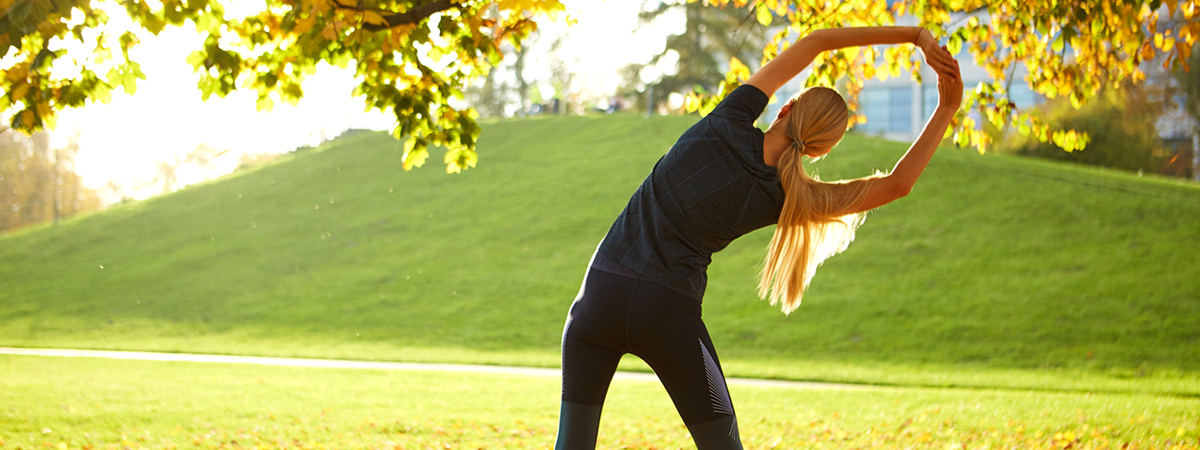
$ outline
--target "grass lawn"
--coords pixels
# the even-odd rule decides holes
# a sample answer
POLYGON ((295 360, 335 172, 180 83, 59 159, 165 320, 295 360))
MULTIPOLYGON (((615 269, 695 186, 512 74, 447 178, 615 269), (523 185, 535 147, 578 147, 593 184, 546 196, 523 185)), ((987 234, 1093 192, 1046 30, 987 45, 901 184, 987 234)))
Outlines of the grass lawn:
MULTIPOLYGON (((479 145, 480 167, 452 177, 442 173, 436 153, 424 169, 402 172, 399 143, 379 133, 354 134, 263 167, 151 200, 122 205, 95 215, 0 236, 0 345, 557 366, 561 326, 591 252, 658 157, 695 118, 616 115, 521 120, 487 124, 479 145)), ((1083 392, 1151 392, 1200 396, 1200 195, 1200 187, 1158 179, 943 148, 911 196, 871 214, 847 252, 830 260, 818 273, 800 309, 786 317, 755 297, 755 274, 771 230, 766 228, 741 239, 714 257, 704 316, 730 375, 908 385, 1067 389, 1083 392)), ((907 145, 853 135, 817 167, 825 179, 864 175, 891 166, 907 145)))
MULTIPOLYGON (((551 448, 556 430, 558 379, 553 377, 270 367, 245 365, 130 361, 0 355, 0 449, 324 448, 333 449, 509 448, 514 449, 551 448)), ((731 390, 738 411, 741 433, 747 448, 901 448, 924 449, 973 448, 1131 448, 1200 449, 1200 399, 1137 394, 1094 394, 912 388, 893 388, 866 391, 806 390, 733 386, 731 390)), ((659 449, 691 447, 690 440, 664 390, 655 382, 616 380, 610 392, 601 429, 601 448, 659 449)))

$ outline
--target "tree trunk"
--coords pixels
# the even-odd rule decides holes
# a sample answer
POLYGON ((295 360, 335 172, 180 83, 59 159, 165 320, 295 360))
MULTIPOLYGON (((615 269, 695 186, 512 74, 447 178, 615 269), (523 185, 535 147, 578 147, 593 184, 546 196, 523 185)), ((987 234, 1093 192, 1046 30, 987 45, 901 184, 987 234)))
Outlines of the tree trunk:
POLYGON ((1192 141, 1192 154, 1193 158, 1192 175, 1194 180, 1200 181, 1200 133, 1194 133, 1192 141))

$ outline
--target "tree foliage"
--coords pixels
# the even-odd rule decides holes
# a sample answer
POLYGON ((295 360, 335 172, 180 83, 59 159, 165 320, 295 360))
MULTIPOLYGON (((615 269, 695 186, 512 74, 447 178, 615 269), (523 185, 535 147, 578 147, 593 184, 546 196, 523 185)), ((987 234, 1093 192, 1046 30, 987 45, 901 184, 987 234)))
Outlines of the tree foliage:
MULTIPOLYGON (((894 25, 898 17, 908 14, 945 41, 952 54, 964 49, 992 78, 968 87, 962 109, 980 111, 980 117, 998 127, 1013 125, 1022 133, 1071 151, 1084 148, 1089 138, 1086 133, 1053 127, 1032 111, 1019 110, 1011 101, 1004 81, 1018 63, 1027 69, 1026 83, 1034 91, 1052 99, 1062 96, 1078 109, 1105 85, 1117 86, 1125 79, 1138 83, 1146 77, 1139 65, 1156 59, 1187 71, 1193 46, 1200 34, 1200 0, 1045 1, 929 0, 900 0, 893 2, 870 0, 829 1, 823 0, 705 0, 710 6, 749 8, 764 25, 779 16, 789 25, 775 34, 761 54, 765 63, 796 39, 820 28, 894 25)), ((896 77, 906 70, 918 82, 920 62, 911 45, 844 49, 819 55, 805 84, 831 86, 842 79, 853 102, 866 79, 896 77)), ((960 113, 951 132, 957 145, 974 147, 984 153, 993 139, 972 116, 960 113)), ((687 107, 704 112, 711 109, 723 94, 750 74, 740 62, 732 64, 716 96, 691 95, 687 107)))
POLYGON ((1155 123, 1163 109, 1162 100, 1144 91, 1143 86, 1134 86, 1126 82, 1121 89, 1104 89, 1083 106, 1077 109, 1071 106, 1069 100, 1060 98, 1049 101, 1043 108, 1043 119, 1053 128, 1068 129, 1086 133, 1091 139, 1086 152, 1064 152, 1051 143, 1039 141, 1032 136, 1017 136, 1001 143, 996 147, 1002 151, 1049 159, 1134 171, 1153 173, 1161 172, 1168 157, 1156 132, 1155 123))
POLYGON ((647 83, 653 86, 654 104, 661 104, 671 93, 691 91, 695 88, 703 92, 713 92, 725 77, 723 63, 731 58, 736 58, 741 61, 748 60, 758 53, 768 40, 766 29, 753 20, 746 10, 734 8, 711 8, 697 2, 680 1, 660 2, 655 8, 639 13, 642 25, 651 24, 660 17, 671 11, 682 11, 685 19, 683 31, 667 38, 662 52, 645 64, 635 64, 623 69, 629 73, 624 76, 626 86, 622 87, 624 94, 633 94, 641 84, 641 73, 645 68, 656 64, 670 53, 678 57, 673 71, 647 83))
POLYGON ((28 132, 51 126, 58 110, 83 106, 90 101, 107 101, 115 88, 133 94, 144 75, 138 63, 130 58, 130 50, 139 45, 139 33, 116 25, 115 15, 125 16, 136 27, 155 35, 168 26, 191 25, 205 37, 202 45, 187 58, 198 74, 198 87, 203 98, 226 95, 239 88, 257 92, 259 109, 270 109, 276 100, 295 104, 303 95, 302 82, 321 62, 341 67, 353 66, 358 84, 354 94, 365 96, 367 107, 394 113, 397 122, 393 135, 404 139, 404 169, 424 164, 430 145, 445 146, 447 170, 454 173, 476 164, 475 141, 479 132, 475 112, 461 103, 463 87, 502 59, 501 42, 517 45, 537 27, 537 20, 557 14, 563 6, 556 0, 265 0, 265 7, 244 17, 234 17, 216 0, 122 0, 0 0, 0 89, 0 113, 11 114, 11 127, 28 132))

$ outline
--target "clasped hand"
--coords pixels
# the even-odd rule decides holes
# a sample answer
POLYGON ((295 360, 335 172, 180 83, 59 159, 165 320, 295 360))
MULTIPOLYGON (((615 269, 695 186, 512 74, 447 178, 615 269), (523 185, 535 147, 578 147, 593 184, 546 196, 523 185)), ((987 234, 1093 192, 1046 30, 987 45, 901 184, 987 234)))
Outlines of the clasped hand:
POLYGON ((937 41, 929 30, 921 29, 915 44, 921 52, 927 64, 935 71, 938 76, 939 106, 953 110, 957 110, 961 105, 963 93, 963 84, 958 61, 953 57, 945 46, 938 46, 937 41))

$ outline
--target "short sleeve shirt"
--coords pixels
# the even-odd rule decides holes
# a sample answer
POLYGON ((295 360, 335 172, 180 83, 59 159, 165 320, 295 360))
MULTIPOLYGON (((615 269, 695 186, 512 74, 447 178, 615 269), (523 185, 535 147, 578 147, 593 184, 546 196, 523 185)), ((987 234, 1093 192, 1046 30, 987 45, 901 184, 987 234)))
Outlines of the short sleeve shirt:
POLYGON ((706 270, 714 253, 723 249, 737 237, 777 222, 782 208, 784 195, 776 169, 765 164, 763 157, 763 132, 753 125, 769 101, 768 96, 754 86, 742 85, 726 96, 712 112, 688 129, 659 161, 634 194, 598 248, 604 256, 643 276, 699 301, 703 296, 707 281, 706 270))

